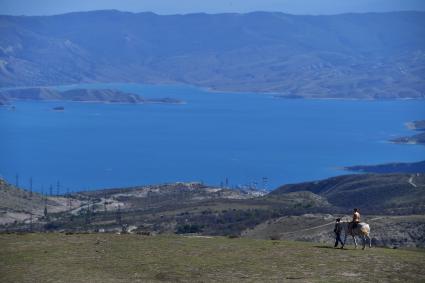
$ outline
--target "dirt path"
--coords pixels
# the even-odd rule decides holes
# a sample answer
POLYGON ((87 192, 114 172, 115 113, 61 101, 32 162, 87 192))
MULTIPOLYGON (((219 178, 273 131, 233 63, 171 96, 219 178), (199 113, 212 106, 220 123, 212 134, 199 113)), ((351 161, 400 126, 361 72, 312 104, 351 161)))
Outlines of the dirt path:
POLYGON ((414 187, 417 188, 417 185, 413 182, 414 176, 413 175, 409 178, 408 183, 410 184, 414 187))
MULTIPOLYGON (((331 222, 316 226, 303 229, 294 231, 280 233, 280 235, 284 235, 297 233, 301 232, 308 231, 323 227, 330 226, 336 223, 333 221, 331 222)), ((378 220, 384 218, 383 216, 379 216, 381 217, 377 217, 369 219, 368 221, 373 221, 378 220)))

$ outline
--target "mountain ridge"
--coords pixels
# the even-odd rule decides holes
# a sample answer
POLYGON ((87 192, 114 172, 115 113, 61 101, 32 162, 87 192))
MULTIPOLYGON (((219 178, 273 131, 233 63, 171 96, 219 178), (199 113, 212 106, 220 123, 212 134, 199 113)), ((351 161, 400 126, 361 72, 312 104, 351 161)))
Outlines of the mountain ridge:
POLYGON ((423 82, 425 55, 425 27, 424 12, 401 12, 366 14, 344 14, 332 16, 296 16, 282 13, 258 12, 243 14, 210 14, 158 15, 151 13, 131 13, 115 11, 98 11, 94 12, 79 12, 54 16, 20 17, 0 16, 0 86, 33 86, 96 82, 183 83, 222 91, 257 92, 277 93, 284 97, 300 96, 310 98, 358 98, 371 99, 394 98, 425 98, 425 86, 423 82))
POLYGON ((289 13, 282 11, 277 11, 257 10, 245 12, 199 12, 177 13, 170 13, 164 14, 152 11, 129 11, 117 9, 96 9, 92 10, 88 10, 74 11, 59 13, 44 15, 23 15, 0 14, 0 16, 11 17, 47 17, 69 15, 77 14, 94 13, 114 13, 131 14, 135 15, 144 14, 159 16, 176 16, 199 15, 236 15, 259 14, 263 13, 272 14, 280 14, 292 16, 301 16, 318 17, 322 17, 352 15, 364 15, 371 14, 369 15, 382 14, 409 13, 419 13, 417 14, 425 13, 425 10, 400 10, 377 12, 347 12, 331 14, 301 14, 289 13))

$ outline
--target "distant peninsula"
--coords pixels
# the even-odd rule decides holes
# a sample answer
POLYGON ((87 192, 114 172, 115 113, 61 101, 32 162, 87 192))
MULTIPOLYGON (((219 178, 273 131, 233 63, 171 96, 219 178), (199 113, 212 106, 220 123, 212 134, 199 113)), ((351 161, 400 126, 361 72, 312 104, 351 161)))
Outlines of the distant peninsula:
POLYGON ((406 125, 409 129, 414 130, 421 131, 425 131, 425 120, 417 120, 419 121, 415 121, 406 123, 406 125))
MULTIPOLYGON (((425 173, 425 159, 424 161, 414 162, 405 162, 407 163, 398 162, 382 164, 372 165, 365 165, 349 166, 343 167, 344 170, 357 172, 370 173, 425 173)), ((420 144, 425 145, 425 132, 410 136, 399 137, 389 140, 394 143, 405 144, 420 144)), ((425 120, 419 120, 406 123, 406 128, 417 131, 425 131, 425 120)))
POLYGON ((412 136, 408 136, 400 137, 390 140, 395 143, 408 144, 425 144, 425 133, 421 133, 412 136))
POLYGON ((182 104, 184 101, 166 97, 167 98, 148 99, 136 94, 109 89, 73 89, 61 91, 52 88, 42 87, 36 87, 32 88, 28 88, 12 89, 0 91, 0 104, 9 104, 13 101, 31 100, 38 101, 72 101, 77 102, 110 103, 135 104, 155 103, 168 104, 182 104))
POLYGON ((425 145, 425 120, 420 120, 416 121, 410 122, 406 124, 407 128, 417 131, 423 131, 423 132, 412 136, 408 136, 398 137, 390 140, 391 142, 405 144, 421 144, 425 145))
POLYGON ((367 165, 351 166, 345 167, 342 169, 349 171, 368 173, 425 173, 425 159, 424 161, 404 163, 399 162, 374 165, 367 165))

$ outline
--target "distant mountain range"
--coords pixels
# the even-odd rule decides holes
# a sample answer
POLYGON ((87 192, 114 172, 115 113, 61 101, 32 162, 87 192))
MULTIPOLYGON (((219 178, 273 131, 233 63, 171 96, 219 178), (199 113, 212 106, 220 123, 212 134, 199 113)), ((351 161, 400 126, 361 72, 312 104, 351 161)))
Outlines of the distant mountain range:
POLYGON ((115 11, 94 11, 73 13, 54 16, 0 16, 0 86, 43 86, 75 83, 106 82, 169 83, 184 83, 217 90, 230 91, 271 92, 284 97, 390 99, 398 98, 425 98, 425 12, 407 12, 352 14, 329 16, 297 16, 280 13, 260 12, 245 14, 198 14, 161 16, 151 13, 131 13, 115 11))

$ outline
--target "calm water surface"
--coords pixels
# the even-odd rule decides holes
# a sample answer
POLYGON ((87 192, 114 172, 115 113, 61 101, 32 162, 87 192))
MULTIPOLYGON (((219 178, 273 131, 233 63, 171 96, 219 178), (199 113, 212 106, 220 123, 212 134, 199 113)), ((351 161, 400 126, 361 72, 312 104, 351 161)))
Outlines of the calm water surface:
POLYGON ((255 182, 262 186, 262 178, 267 176, 269 189, 282 184, 313 180, 346 173, 337 169, 341 166, 402 161, 417 161, 425 159, 425 147, 417 145, 400 145, 388 143, 388 139, 396 136, 415 134, 404 127, 404 122, 425 118, 425 101, 378 101, 306 100, 294 100, 276 99, 269 95, 218 93, 211 93, 187 86, 151 86, 131 84, 94 84, 59 87, 63 89, 79 87, 114 88, 137 93, 149 98, 171 97, 187 101, 184 105, 147 104, 143 105, 107 104, 94 103, 17 102, 15 112, 0 107, 0 175, 14 184, 17 173, 21 187, 28 187, 31 176, 34 190, 44 190, 60 181, 62 191, 126 186, 181 181, 200 181, 218 186, 227 177, 231 185, 242 185, 255 182), (57 112, 50 109, 59 105, 66 107, 64 112, 57 112))

